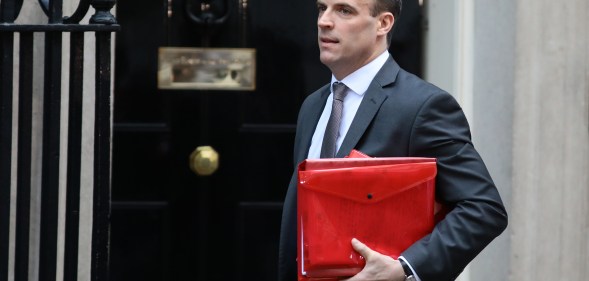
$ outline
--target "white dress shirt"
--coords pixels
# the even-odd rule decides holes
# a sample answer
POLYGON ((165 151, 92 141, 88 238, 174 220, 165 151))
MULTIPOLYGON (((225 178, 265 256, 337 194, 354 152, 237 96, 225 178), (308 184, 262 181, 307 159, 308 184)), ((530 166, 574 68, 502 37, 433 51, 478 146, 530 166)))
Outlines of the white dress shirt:
MULTIPOLYGON (((388 51, 385 51, 375 59, 366 65, 347 76, 339 82, 344 83, 347 87, 348 94, 346 95, 344 100, 342 117, 340 125, 339 136, 336 142, 336 152, 342 143, 363 98, 365 93, 373 79, 388 59, 389 55, 388 51)), ((308 157, 308 159, 315 159, 320 158, 321 148, 326 127, 331 113, 333 100, 333 86, 331 86, 331 94, 329 95, 324 109, 319 120, 315 131, 313 135, 308 157)), ((331 85, 335 82, 337 82, 336 78, 332 75, 331 81, 331 85)))
MULTIPOLYGON (((375 59, 366 65, 347 76, 340 81, 348 87, 348 92, 344 99, 343 112, 339 130, 340 134, 336 142, 336 152, 340 148, 363 98, 366 91, 374 78, 378 72, 386 62, 390 55, 387 50, 375 59)), ((307 159, 318 159, 320 156, 323 139, 328 121, 331 113, 333 100, 333 86, 331 86, 331 91, 314 133, 308 155, 307 159)), ((409 266, 414 273, 416 280, 421 281, 415 272, 410 263, 402 256, 398 259, 403 259, 409 266)), ((332 74, 331 85, 338 80, 332 74)))

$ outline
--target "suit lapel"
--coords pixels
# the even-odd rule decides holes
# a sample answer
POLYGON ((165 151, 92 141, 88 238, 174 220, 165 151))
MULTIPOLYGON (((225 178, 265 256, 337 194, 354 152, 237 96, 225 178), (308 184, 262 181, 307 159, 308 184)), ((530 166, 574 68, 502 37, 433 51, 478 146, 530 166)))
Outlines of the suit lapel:
POLYGON ((337 158, 346 157, 357 144, 372 121, 382 104, 393 91, 391 87, 385 88, 395 82, 396 77, 400 69, 397 63, 390 57, 375 77, 368 88, 341 146, 336 155, 337 158))
POLYGON ((298 163, 307 158, 311 144, 313 134, 314 134, 317 124, 320 118, 326 103, 328 97, 330 93, 330 84, 328 84, 317 91, 320 92, 317 102, 311 102, 308 109, 299 114, 305 114, 306 121, 301 124, 303 126, 301 132, 301 147, 294 151, 298 151, 297 159, 297 163, 298 163))

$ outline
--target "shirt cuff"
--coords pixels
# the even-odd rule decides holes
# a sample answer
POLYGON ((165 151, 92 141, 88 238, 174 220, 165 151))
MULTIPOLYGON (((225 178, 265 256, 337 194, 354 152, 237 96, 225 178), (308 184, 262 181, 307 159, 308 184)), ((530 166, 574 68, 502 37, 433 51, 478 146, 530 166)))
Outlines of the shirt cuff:
POLYGON ((399 256, 399 259, 402 259, 409 267, 413 273, 414 278, 415 276, 416 281, 421 281, 421 280, 417 274, 417 273, 413 268, 408 260, 406 260, 403 256, 399 256))

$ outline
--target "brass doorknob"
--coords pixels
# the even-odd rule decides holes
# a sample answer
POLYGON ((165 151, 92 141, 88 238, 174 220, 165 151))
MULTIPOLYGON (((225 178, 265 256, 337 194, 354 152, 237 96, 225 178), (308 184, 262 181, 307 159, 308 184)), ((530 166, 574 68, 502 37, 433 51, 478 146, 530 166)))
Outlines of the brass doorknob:
POLYGON ((189 160, 189 165, 191 170, 198 175, 207 176, 213 174, 217 169, 219 165, 219 156, 217 152, 210 146, 198 146, 191 154, 189 160))

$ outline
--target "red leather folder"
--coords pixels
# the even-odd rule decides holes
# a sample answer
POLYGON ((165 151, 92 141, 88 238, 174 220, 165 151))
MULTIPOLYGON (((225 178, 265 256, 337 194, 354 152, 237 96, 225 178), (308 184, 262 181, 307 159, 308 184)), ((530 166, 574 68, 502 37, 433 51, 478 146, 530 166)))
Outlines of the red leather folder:
POLYGON ((434 158, 336 158, 326 159, 305 160, 298 166, 297 249, 298 280, 337 280, 337 277, 351 276, 361 271, 365 264, 364 259, 351 247, 351 238, 357 238, 372 249, 396 259, 407 248, 415 242, 431 232, 435 223, 434 218, 436 162, 434 158))

